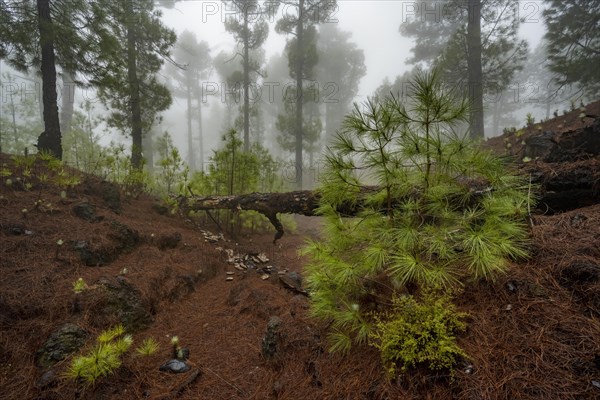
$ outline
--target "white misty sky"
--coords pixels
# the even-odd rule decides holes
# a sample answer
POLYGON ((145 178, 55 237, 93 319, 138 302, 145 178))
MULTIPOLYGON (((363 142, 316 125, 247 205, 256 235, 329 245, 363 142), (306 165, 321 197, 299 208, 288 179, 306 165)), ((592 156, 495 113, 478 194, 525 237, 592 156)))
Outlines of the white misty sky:
MULTIPOLYGON (((398 30, 403 19, 410 13, 422 15, 422 2, 394 0, 338 0, 338 9, 330 19, 336 20, 342 30, 352 32, 352 41, 364 51, 367 74, 362 80, 359 91, 359 99, 363 99, 374 91, 386 77, 391 80, 411 68, 404 63, 411 54, 412 41, 401 36, 398 30)), ((228 14, 221 1, 183 0, 176 3, 174 9, 163 10, 163 20, 169 26, 175 29, 178 33, 186 29, 196 33, 199 40, 208 41, 213 56, 223 50, 230 51, 234 45, 233 36, 225 31, 223 21, 228 14)), ((524 20, 520 33, 522 37, 527 38, 533 48, 543 35, 545 28, 541 17, 542 1, 518 1, 519 14, 524 20)), ((283 51, 287 36, 278 34, 272 28, 264 48, 267 53, 267 60, 273 54, 283 51)), ((279 19, 284 12, 281 8, 273 20, 279 19)))

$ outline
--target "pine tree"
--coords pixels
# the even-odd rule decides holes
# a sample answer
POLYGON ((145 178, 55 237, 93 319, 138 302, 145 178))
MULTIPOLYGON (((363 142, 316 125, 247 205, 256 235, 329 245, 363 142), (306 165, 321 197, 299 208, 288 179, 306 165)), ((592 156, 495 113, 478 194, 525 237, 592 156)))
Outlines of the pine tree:
POLYGON ((503 161, 473 145, 458 128, 468 119, 469 101, 454 90, 447 90, 435 71, 430 73, 417 72, 406 99, 391 97, 381 100, 371 100, 356 108, 345 120, 344 127, 328 154, 320 192, 321 200, 319 211, 325 218, 325 237, 311 243, 305 251, 312 257, 307 268, 313 315, 331 323, 332 349, 348 350, 353 342, 364 343, 372 328, 373 316, 395 297, 408 293, 454 288, 477 279, 492 279, 507 269, 511 258, 523 257, 527 255, 528 232, 524 223, 530 198, 528 185, 519 177, 508 171, 503 161), (344 213, 345 204, 361 210, 353 219, 344 213))
POLYGON ((258 66, 251 56, 251 51, 259 49, 264 43, 268 36, 269 28, 267 18, 274 15, 277 11, 279 3, 270 1, 244 0, 230 0, 225 2, 225 6, 234 11, 235 17, 233 15, 225 21, 225 27, 228 32, 232 33, 236 41, 242 47, 243 87, 244 100, 243 105, 243 116, 244 150, 249 152, 250 146, 250 84, 252 83, 251 72, 260 73, 257 68, 258 66))
POLYGON ((156 10, 153 0, 129 0, 118 2, 103 0, 97 11, 105 23, 99 27, 101 31, 100 37, 103 45, 110 50, 102 53, 102 60, 106 67, 98 73, 94 83, 98 86, 100 99, 111 108, 112 112, 107 120, 109 126, 115 127, 131 135, 132 141, 131 164, 136 169, 142 169, 142 137, 159 118, 159 113, 168 108, 171 103, 171 95, 165 85, 159 82, 156 74, 160 69, 165 59, 170 57, 170 47, 175 43, 176 37, 175 33, 164 26, 160 20, 161 13, 156 10))
POLYGON ((322 24, 319 28, 319 40, 317 45, 319 62, 316 67, 316 75, 321 91, 320 97, 325 107, 325 132, 326 140, 330 141, 334 138, 336 130, 340 128, 344 115, 349 112, 353 101, 358 92, 359 83, 366 73, 365 59, 363 50, 350 41, 352 33, 341 31, 336 24, 322 24))
MULTIPOLYGON (((166 69, 174 81, 170 84, 173 94, 177 97, 186 98, 187 114, 188 146, 188 165, 192 171, 197 170, 197 153, 203 153, 202 122, 201 114, 202 102, 201 96, 197 96, 200 90, 201 83, 200 81, 212 64, 212 60, 209 53, 210 51, 208 43, 204 41, 198 42, 195 34, 189 31, 185 30, 180 35, 174 51, 173 58, 180 65, 169 64, 166 69), (194 144, 192 121, 194 114, 193 101, 195 98, 197 102, 196 109, 198 117, 199 130, 198 135, 199 144, 198 148, 194 144)), ((200 156, 200 167, 203 162, 202 156, 200 156)))
POLYGON ((591 100, 597 99, 600 94, 600 70, 597 66, 600 62, 600 0, 576 0, 567 2, 555 0, 545 0, 546 6, 544 14, 547 30, 545 38, 549 44, 547 48, 550 70, 556 74, 556 83, 560 86, 576 84, 581 92, 588 96, 591 100))
POLYGON ((484 138, 483 119, 485 105, 482 103, 484 91, 491 93, 504 90, 511 81, 515 73, 521 69, 527 53, 527 42, 518 38, 519 17, 513 1, 507 0, 496 0, 483 2, 479 0, 462 1, 458 0, 443 0, 418 3, 419 10, 414 17, 402 23, 399 30, 402 34, 416 39, 415 46, 411 49, 413 56, 407 62, 424 67, 435 67, 439 69, 443 80, 466 87, 472 102, 472 113, 470 118, 471 136, 479 138, 484 138), (423 10, 435 10, 435 18, 427 18, 427 13, 423 10))
POLYGON ((276 32, 294 36, 293 47, 289 47, 288 56, 291 77, 296 80, 295 139, 295 156, 296 184, 298 189, 302 189, 303 170, 303 143, 304 137, 303 118, 304 92, 303 85, 305 80, 311 78, 311 72, 308 67, 307 60, 316 57, 316 49, 309 39, 315 24, 326 22, 331 12, 337 5, 336 1, 326 0, 291 0, 282 2, 283 4, 294 7, 297 15, 288 15, 277 21, 276 32))

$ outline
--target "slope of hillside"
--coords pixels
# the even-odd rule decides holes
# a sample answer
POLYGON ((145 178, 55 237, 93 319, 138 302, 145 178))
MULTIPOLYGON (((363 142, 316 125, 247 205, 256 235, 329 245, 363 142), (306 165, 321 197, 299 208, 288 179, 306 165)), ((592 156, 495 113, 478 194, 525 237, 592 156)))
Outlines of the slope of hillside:
POLYGON ((534 253, 530 261, 514 265, 508 274, 497 281, 467 286, 457 304, 470 314, 468 330, 458 339, 471 358, 460 365, 454 377, 415 369, 399 380, 385 377, 375 349, 361 346, 347 356, 328 354, 324 327, 309 318, 307 296, 285 285, 285 277, 301 276, 304 260, 297 254, 306 237, 318 234, 319 218, 297 217, 297 233, 288 234, 273 246, 271 232, 249 234, 233 239, 210 234, 205 227, 179 214, 172 215, 149 196, 132 197, 117 187, 93 177, 78 177, 79 183, 71 188, 53 177, 57 174, 40 161, 27 171, 7 155, 0 156, 0 197, 0 398, 5 399, 362 399, 588 399, 600 397, 600 204, 550 216, 533 216, 534 253), (157 339, 161 349, 146 358, 132 350, 124 356, 122 367, 88 387, 63 377, 72 357, 90 348, 101 331, 120 322, 133 334, 134 347, 147 338, 157 339), (178 336, 181 346, 188 348, 190 371, 180 374, 159 371, 159 366, 172 358, 171 337, 178 336), (274 357, 265 357, 263 347, 268 323, 276 315, 280 321, 271 338, 275 344, 274 357), (69 332, 71 349, 48 340, 58 331, 69 332), (246 256, 246 270, 240 271, 230 258, 246 256), (75 294, 74 283, 81 277, 88 287, 75 294))

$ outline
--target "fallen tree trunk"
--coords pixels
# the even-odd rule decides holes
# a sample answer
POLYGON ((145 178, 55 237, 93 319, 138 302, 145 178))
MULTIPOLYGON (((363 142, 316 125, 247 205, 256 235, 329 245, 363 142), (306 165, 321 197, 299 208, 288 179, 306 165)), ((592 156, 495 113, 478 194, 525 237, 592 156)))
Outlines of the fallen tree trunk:
MULTIPOLYGON (((522 173, 530 177, 532 183, 538 185, 541 189, 537 204, 537 211, 545 213, 556 213, 593 204, 600 202, 600 159, 596 158, 579 162, 566 164, 560 163, 531 163, 522 167, 522 173)), ((252 210, 260 213, 267 217, 276 230, 274 243, 284 235, 284 227, 277 217, 277 213, 296 214, 314 217, 319 206, 320 196, 318 191, 305 190, 281 193, 253 193, 233 196, 181 197, 179 202, 181 209, 194 211, 227 210, 239 211, 252 210)), ((340 213, 347 216, 354 216, 362 209, 360 201, 356 204, 344 204, 337 209, 340 213)), ((492 188, 487 187, 480 182, 472 181, 467 181, 463 183, 468 186, 474 194, 484 193, 492 188)), ((376 187, 364 187, 361 192, 365 196, 379 189, 376 187)))

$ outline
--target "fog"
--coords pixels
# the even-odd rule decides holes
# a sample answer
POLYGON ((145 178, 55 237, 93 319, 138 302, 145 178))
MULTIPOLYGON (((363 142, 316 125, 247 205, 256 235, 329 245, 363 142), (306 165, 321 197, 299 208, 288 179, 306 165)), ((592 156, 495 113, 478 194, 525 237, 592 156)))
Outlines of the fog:
MULTIPOLYGON (((284 4, 268 17, 268 37, 248 53, 253 64, 250 76, 252 93, 251 110, 244 110, 242 101, 243 47, 231 29, 227 29, 226 21, 240 19, 239 11, 220 1, 180 0, 160 9, 162 23, 176 32, 178 38, 158 75, 158 80, 172 92, 173 101, 169 109, 162 112, 151 130, 153 138, 168 132, 188 164, 200 164, 191 169, 200 169, 221 145, 221 136, 230 128, 260 144, 281 160, 291 161, 293 157, 291 110, 283 100, 295 80, 288 58, 295 39, 293 35, 276 32, 277 21, 294 18, 296 8, 284 4), (248 113, 251 122, 244 121, 244 112, 248 113)), ((305 132, 304 159, 312 165, 340 127, 345 114, 351 110, 354 102, 361 103, 372 97, 400 93, 417 66, 427 69, 438 63, 445 69, 446 78, 457 78, 457 82, 465 79, 466 60, 455 53, 462 50, 449 47, 450 37, 458 36, 466 26, 464 14, 453 14, 441 6, 453 2, 428 2, 357 0, 338 0, 336 7, 307 24, 314 27, 314 38, 315 54, 306 56, 305 82, 317 84, 315 102, 305 104, 305 132)), ((564 89, 550 99, 550 93, 555 89, 554 76, 548 70, 544 35, 546 31, 542 1, 500 1, 492 13, 482 13, 482 48, 495 41, 501 44, 497 62, 484 60, 483 86, 491 79, 495 84, 485 88, 484 103, 485 137, 498 136, 504 128, 524 126, 528 113, 537 121, 549 118, 581 101, 596 100, 587 96, 572 97, 573 91, 564 89), (502 73, 493 70, 508 69, 502 73)), ((33 70, 28 77, 9 69, 3 61, 2 72, 12 72, 11 77, 3 75, 3 112, 6 116, 10 102, 21 99, 28 115, 16 117, 30 126, 32 139, 39 130, 41 120, 27 103, 31 93, 39 93, 40 83, 33 70)), ((75 90, 75 108, 98 118, 97 133, 103 146, 114 140, 130 146, 130 139, 101 121, 110 112, 99 99, 93 86, 75 90), (92 108, 84 111, 81 105, 88 99, 92 108)), ((59 98, 62 93, 59 67, 59 98)), ((27 145, 28 139, 14 146, 27 145)))
MULTIPOLYGON (((366 71, 366 75, 362 78, 354 101, 361 102, 374 95, 375 90, 387 79, 391 82, 414 67, 406 62, 411 56, 411 49, 414 45, 414 40, 400 35, 399 26, 408 18, 420 17, 428 20, 444 18, 440 10, 419 9, 421 3, 403 1, 343 0, 338 2, 338 6, 325 23, 334 24, 341 30, 351 33, 351 41, 364 52, 366 71)), ((218 1, 185 0, 176 3, 175 8, 162 10, 164 23, 179 33, 187 30, 195 33, 198 39, 208 42, 213 58, 220 52, 235 52, 236 44, 232 35, 225 30, 224 21, 236 14, 218 1)), ((534 49, 539 43, 545 32, 545 25, 542 18, 543 3, 540 1, 518 3, 518 12, 523 21, 519 29, 519 37, 528 40, 530 50, 534 49)), ((215 103, 215 99, 211 99, 205 121, 205 160, 210 154, 210 149, 219 146, 220 136, 224 129, 220 120, 223 116, 224 109, 221 98, 221 104, 215 103)), ((185 99, 175 98, 172 108, 165 114, 165 120, 162 128, 170 132, 179 146, 185 147, 185 99)), ((274 31, 275 22, 285 14, 286 10, 280 8, 277 14, 269 19, 269 35, 263 47, 267 61, 273 56, 282 54, 288 37, 274 31)), ((518 125, 527 113, 534 110, 527 104, 522 104, 514 119, 514 125, 518 125)), ((213 82, 222 87, 226 85, 222 77, 214 73, 204 81, 213 82)), ((267 140, 266 147, 273 149, 273 145, 267 140)), ((239 58, 230 62, 239 64, 239 58)), ((499 134, 490 132, 487 136, 499 134)), ((274 140, 268 134, 266 139, 274 140)))

